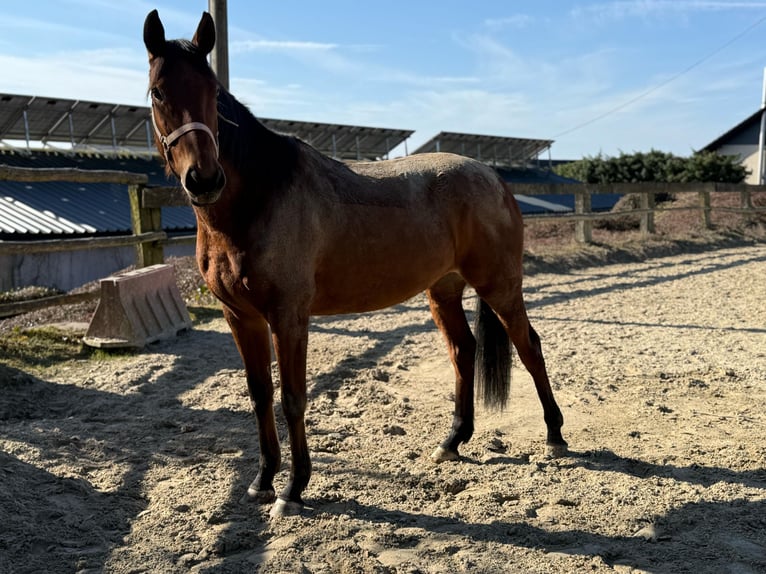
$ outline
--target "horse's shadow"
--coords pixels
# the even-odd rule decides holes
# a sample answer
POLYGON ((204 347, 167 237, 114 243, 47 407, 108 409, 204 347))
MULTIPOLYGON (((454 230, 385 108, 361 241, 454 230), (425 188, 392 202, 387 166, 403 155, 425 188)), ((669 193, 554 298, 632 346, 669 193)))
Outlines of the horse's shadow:
MULTIPOLYGON (((766 501, 739 499, 728 503, 698 502, 684 504, 658 519, 658 538, 648 539, 638 535, 607 535, 596 532, 576 529, 560 531, 549 530, 523 522, 494 521, 489 523, 467 522, 450 518, 417 514, 399 510, 384 510, 351 502, 343 506, 339 514, 347 514, 351 509, 355 517, 373 527, 377 524, 397 524, 419 527, 431 534, 452 535, 457 539, 468 538, 473 541, 511 547, 521 547, 545 552, 551 571, 561 571, 554 567, 555 558, 564 556, 599 557, 610 567, 621 565, 647 572, 674 574, 682 572, 763 572, 766 567, 766 547, 743 536, 742 532, 757 534, 765 525, 766 501), (689 563, 689 551, 696 555, 693 562, 689 563), (698 528, 702 524, 706 527, 702 533, 698 528)), ((333 513, 330 507, 323 511, 333 513)))
POLYGON ((752 470, 736 471, 723 467, 713 467, 694 464, 689 466, 681 466, 669 464, 656 464, 633 458, 620 456, 607 449, 580 452, 570 451, 567 459, 558 466, 562 468, 573 468, 578 467, 596 471, 621 472, 639 478, 654 477, 671 479, 676 481, 708 487, 717 483, 740 484, 747 487, 766 489, 766 468, 752 470))
MULTIPOLYGON (((420 540, 413 540, 412 528, 425 530, 424 537, 434 533, 441 541, 446 536, 510 548, 505 556, 511 555, 513 546, 544 551, 553 571, 555 560, 568 557, 598 558, 611 567, 619 566, 655 573, 667 573, 711 571, 761 572, 766 568, 766 547, 761 533, 766 525, 766 501, 757 497, 718 502, 701 500, 680 505, 663 514, 659 512, 653 518, 652 531, 643 534, 636 532, 611 535, 594 530, 572 529, 559 531, 535 525, 530 521, 514 521, 470 522, 452 517, 412 512, 382 505, 362 504, 334 493, 307 500, 309 510, 301 520, 324 520, 328 516, 353 516, 355 530, 373 530, 383 525, 405 527, 407 534, 399 541, 389 531, 387 545, 396 548, 416 548, 420 540), (689 562, 690 553, 694 555, 694 562, 689 562)), ((564 468, 578 467, 601 473, 623 473, 631 476, 665 478, 692 485, 710 486, 720 482, 743 485, 750 488, 766 489, 766 470, 736 471, 720 467, 659 465, 621 456, 607 450, 571 452, 566 458, 549 462, 564 468)), ((371 467, 367 473, 337 465, 325 457, 315 457, 318 473, 362 475, 390 488, 403 478, 371 467)), ((500 456, 483 462, 467 459, 460 464, 529 464, 524 457, 500 456)), ((244 555, 240 552, 235 555, 223 557, 223 565, 236 569, 244 555)), ((250 561, 258 562, 257 555, 264 550, 260 544, 249 544, 250 561)), ((239 536, 240 527, 235 526, 221 534, 221 540, 239 536)), ((428 563, 429 548, 425 547, 421 557, 424 565, 428 563)), ((200 570, 212 573, 224 566, 200 570)))
MULTIPOLYGON (((103 570, 115 548, 121 548, 136 519, 150 507, 145 485, 150 468, 165 456, 194 465, 203 457, 215 462, 222 452, 244 452, 237 462, 240 471, 224 511, 247 522, 249 533, 265 528, 264 509, 253 505, 242 506, 238 501, 256 470, 257 430, 249 412, 242 363, 230 333, 196 329, 173 340, 150 345, 148 352, 174 356, 170 367, 164 359, 155 366, 147 365, 140 377, 125 381, 120 392, 111 392, 86 384, 74 385, 49 381, 0 363, 0 438, 8 447, 0 455, 0 520, 7 527, 0 531, 0 550, 15 573, 43 571, 53 556, 63 569, 77 570, 77 564, 103 570), (231 388, 224 376, 221 392, 237 395, 234 400, 247 408, 210 410, 185 406, 180 397, 211 376, 220 375, 222 363, 231 367, 231 388), (103 492, 88 481, 88 470, 105 465, 118 465, 124 469, 116 488, 103 492), (82 477, 63 476, 45 469, 60 465, 81 471, 82 477), (30 450, 35 451, 34 463, 23 462, 30 450), (226 426, 227 433, 214 433, 208 428, 226 426), (50 510, 41 512, 39 503, 42 496, 50 510), (27 452, 16 457, 14 447, 27 452)), ((430 321, 421 325, 409 325, 389 331, 367 331, 374 345, 363 353, 342 360, 313 380, 313 397, 328 391, 351 373, 367 365, 373 365, 415 331, 435 329, 430 321)), ((353 335, 355 330, 342 329, 320 319, 311 329, 353 335)), ((220 548, 249 547, 254 541, 232 542, 232 533, 221 539, 220 548)), ((107 359, 99 368, 115 370, 114 377, 121 377, 119 363, 107 359)), ((277 416, 281 436, 287 435, 282 417, 277 416)))
MULTIPOLYGON (((219 371, 220 357, 229 358, 233 369, 241 368, 241 362, 230 335, 211 331, 196 331, 150 347, 148 351, 174 355, 172 368, 146 366, 141 377, 125 382, 130 386, 118 393, 84 385, 72 385, 47 381, 26 372, 0 363, 0 438, 4 447, 0 459, 0 573, 8 564, 9 573, 41 572, 55 562, 64 571, 75 571, 84 567, 103 571, 114 549, 122 547, 134 521, 150 506, 146 485, 148 471, 170 457, 185 466, 220 459, 221 452, 250 452, 256 445, 254 424, 249 412, 224 408, 213 410, 188 408, 179 397, 219 371), (90 470, 116 469, 110 475, 111 486, 94 486, 89 479, 90 470), (219 361, 209 361, 203 356, 184 357, 184 347, 193 341, 196 348, 209 348, 219 361), (225 424, 227 433, 215 433, 208 429, 225 424), (34 463, 23 462, 30 456, 34 463)), ((236 389, 222 388, 222 392, 243 394, 245 387, 242 377, 236 376, 236 389)), ((108 359, 99 368, 116 370, 114 376, 119 377, 119 364, 108 359)))

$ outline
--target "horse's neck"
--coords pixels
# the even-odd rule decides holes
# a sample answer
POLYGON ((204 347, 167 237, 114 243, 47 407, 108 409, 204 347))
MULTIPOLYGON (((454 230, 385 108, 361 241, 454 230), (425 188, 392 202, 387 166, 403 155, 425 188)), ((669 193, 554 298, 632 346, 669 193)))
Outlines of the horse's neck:
POLYGON ((227 154, 233 162, 246 161, 247 165, 241 165, 240 168, 244 169, 263 158, 268 158, 272 152, 279 153, 284 146, 286 137, 271 130, 264 125, 252 114, 248 108, 228 92, 223 92, 222 97, 222 105, 219 110, 219 131, 228 145, 222 152, 227 154))
POLYGON ((233 184, 224 192, 232 195, 228 198, 233 202, 252 207, 256 203, 263 203, 272 194, 280 192, 290 184, 296 167, 298 156, 297 145, 292 138, 276 133, 265 126, 242 104, 227 92, 222 92, 219 121, 220 157, 228 172, 227 177, 233 184))

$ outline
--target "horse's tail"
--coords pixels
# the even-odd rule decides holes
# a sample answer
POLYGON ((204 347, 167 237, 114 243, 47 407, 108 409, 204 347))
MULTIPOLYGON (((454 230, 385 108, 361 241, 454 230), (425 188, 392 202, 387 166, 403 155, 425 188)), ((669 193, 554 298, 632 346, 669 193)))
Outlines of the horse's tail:
POLYGON ((479 395, 483 396, 485 407, 495 410, 502 410, 505 406, 509 397, 511 377, 511 353, 510 340, 502 324, 490 306, 482 299, 477 297, 477 302, 475 326, 476 350, 475 367, 475 377, 477 381, 479 395))

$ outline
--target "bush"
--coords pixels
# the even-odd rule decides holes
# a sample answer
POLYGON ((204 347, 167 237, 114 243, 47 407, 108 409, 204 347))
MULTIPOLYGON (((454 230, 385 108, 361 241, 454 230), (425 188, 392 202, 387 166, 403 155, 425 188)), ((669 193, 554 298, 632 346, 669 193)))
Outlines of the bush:
POLYGON ((698 152, 689 157, 680 157, 673 154, 652 149, 649 153, 639 152, 629 154, 621 153, 616 157, 608 157, 600 154, 594 157, 589 156, 577 161, 557 166, 554 171, 560 175, 576 179, 585 183, 596 183, 677 182, 709 182, 742 183, 750 172, 732 156, 726 156, 711 152, 698 152))

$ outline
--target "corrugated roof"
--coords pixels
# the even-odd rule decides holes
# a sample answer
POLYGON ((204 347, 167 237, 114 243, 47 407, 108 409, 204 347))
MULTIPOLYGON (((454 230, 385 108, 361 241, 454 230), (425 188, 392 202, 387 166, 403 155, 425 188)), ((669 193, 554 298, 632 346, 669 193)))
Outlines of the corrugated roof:
MULTIPOLYGON (((17 239, 37 237, 74 237, 104 234, 131 234, 130 206, 126 186, 115 184, 82 184, 63 182, 28 182, 0 181, 0 237, 17 239)), ((82 169, 117 170, 147 174, 151 185, 176 185, 176 181, 168 180, 158 159, 126 156, 120 157, 67 152, 39 151, 20 151, 1 150, 0 164, 22 167, 57 168, 75 167, 82 169)), ((162 207, 162 223, 165 230, 171 232, 190 232, 196 228, 196 221, 191 207, 162 207)))
MULTIPOLYGON (((58 182, 25 183, 20 182, 0 182, 0 234, 15 234, 61 236, 83 236, 99 234, 129 234, 131 230, 130 203, 125 185, 112 184, 74 184, 58 182)), ((162 212, 162 224, 165 231, 191 231, 196 228, 196 221, 191 207, 163 207, 162 212)))
POLYGON ((0 196, 0 233, 45 234, 50 234, 54 229, 56 233, 70 233, 79 234, 94 233, 97 229, 88 225, 80 225, 65 218, 49 210, 39 210, 10 195, 0 196))

